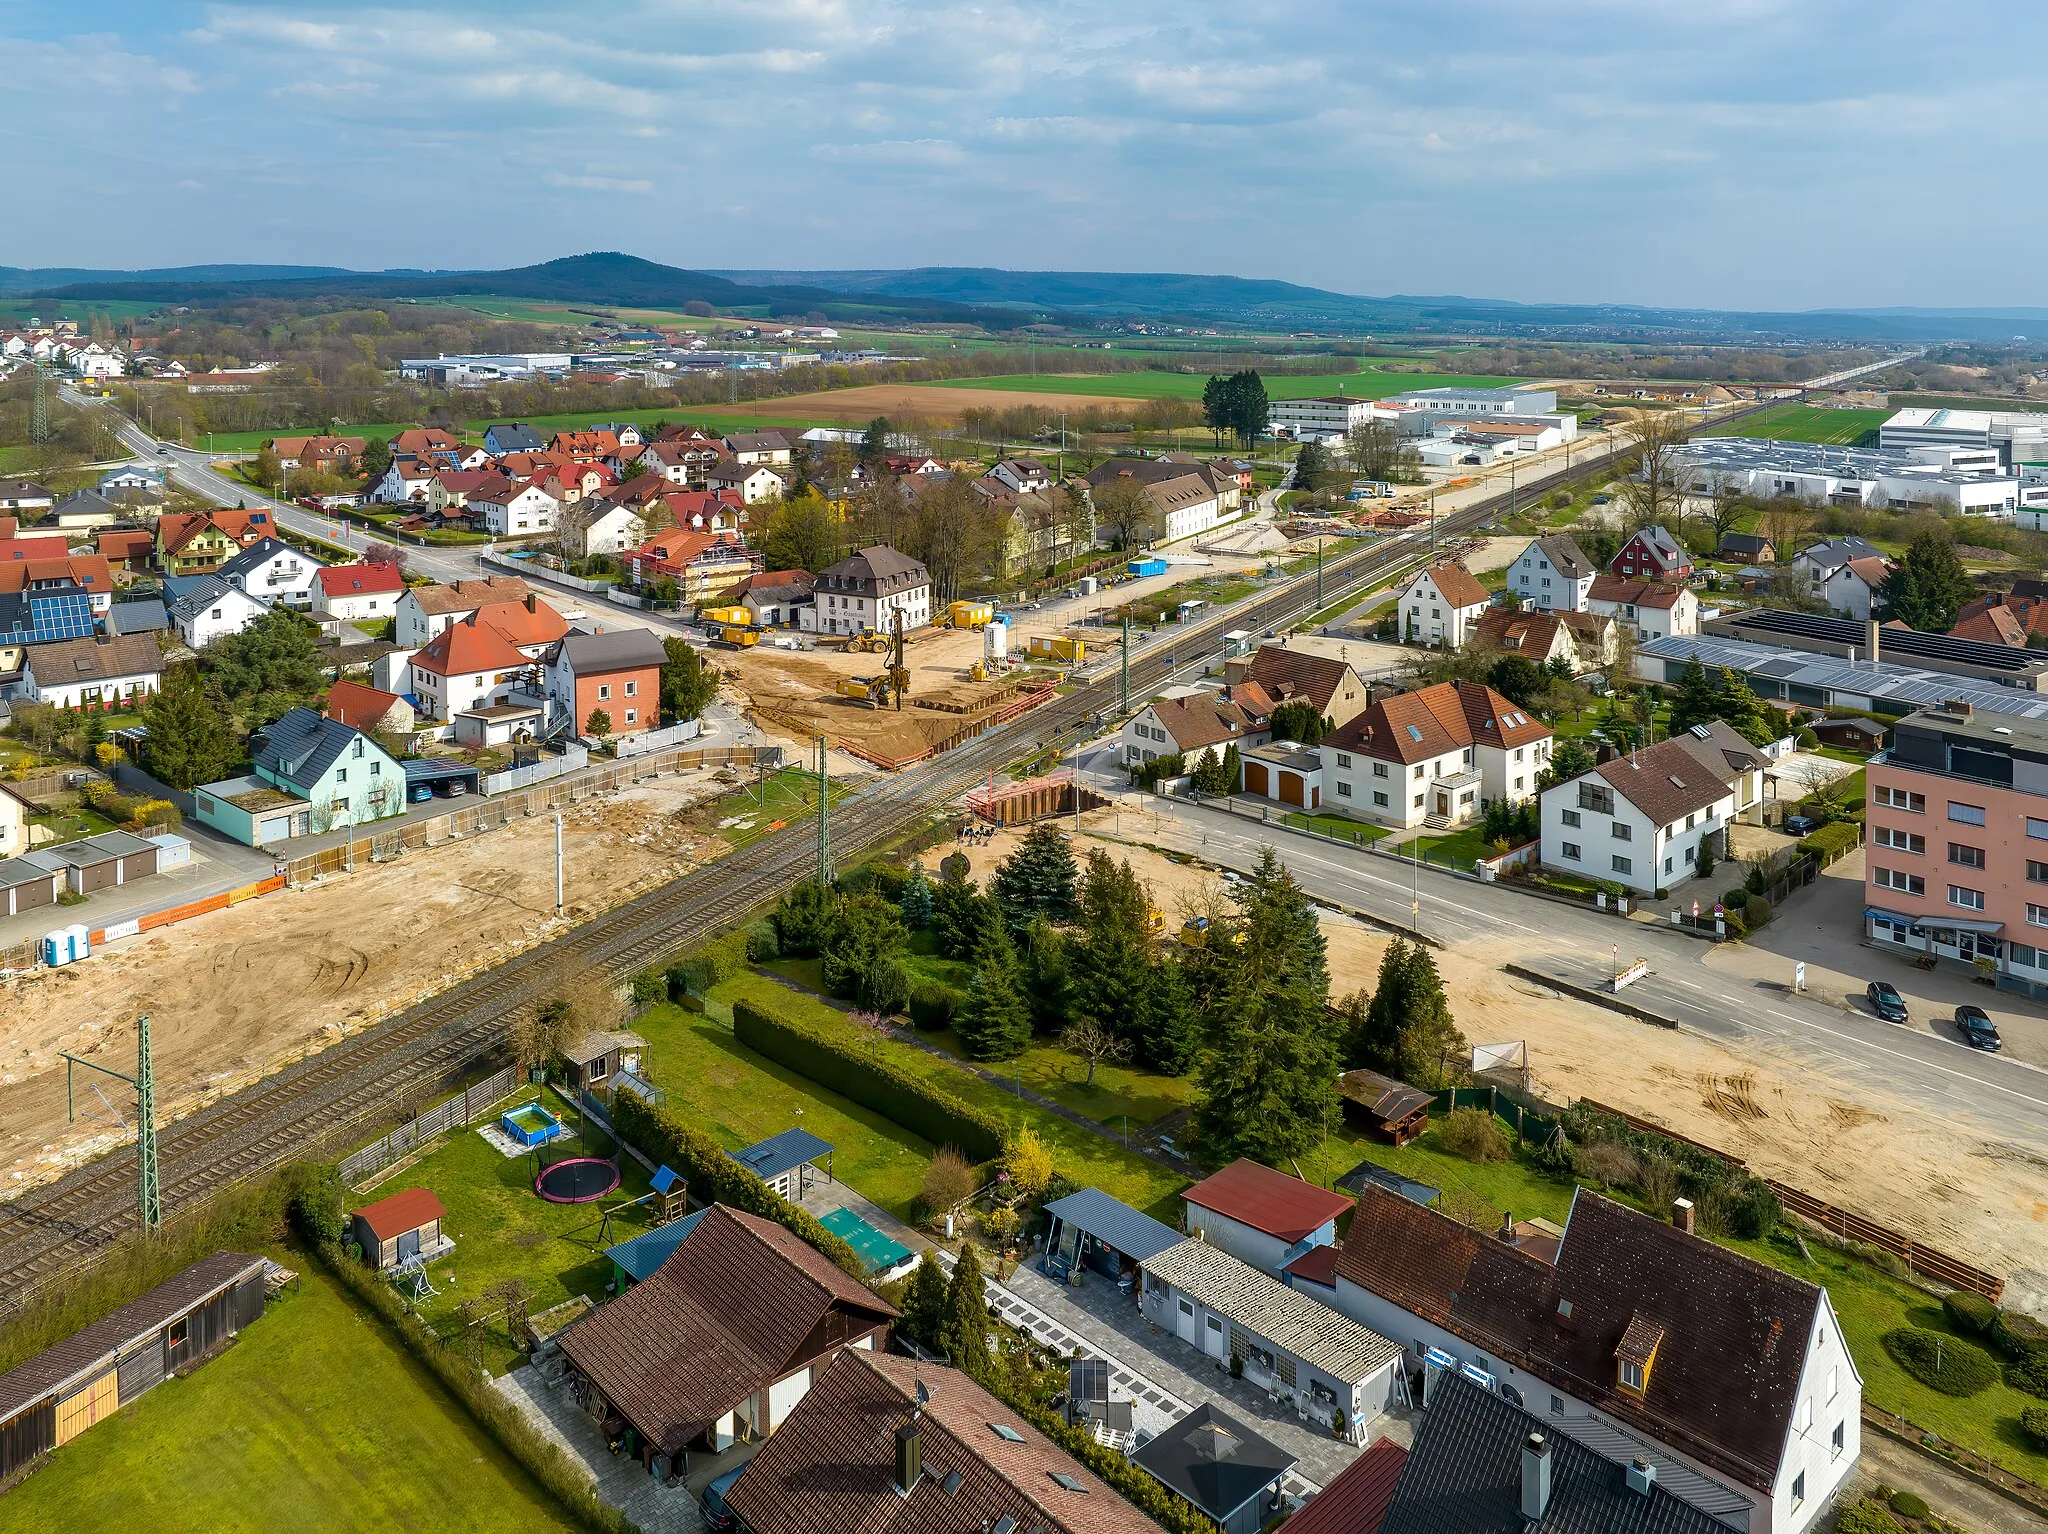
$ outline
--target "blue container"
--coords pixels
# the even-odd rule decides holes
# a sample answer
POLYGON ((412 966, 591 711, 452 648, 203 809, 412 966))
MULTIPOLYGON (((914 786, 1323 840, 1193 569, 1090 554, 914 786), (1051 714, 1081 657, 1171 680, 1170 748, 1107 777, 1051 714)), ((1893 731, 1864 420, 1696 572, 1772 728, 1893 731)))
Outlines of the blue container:
POLYGON ((1127 573, 1134 577, 1146 577, 1166 574, 1168 568, 1167 561, 1159 558, 1131 560, 1127 565, 1127 573))
POLYGON ((537 1104, 528 1104, 501 1114, 500 1127, 504 1132, 522 1146, 531 1147, 546 1143, 563 1134, 562 1125, 554 1115, 537 1104))

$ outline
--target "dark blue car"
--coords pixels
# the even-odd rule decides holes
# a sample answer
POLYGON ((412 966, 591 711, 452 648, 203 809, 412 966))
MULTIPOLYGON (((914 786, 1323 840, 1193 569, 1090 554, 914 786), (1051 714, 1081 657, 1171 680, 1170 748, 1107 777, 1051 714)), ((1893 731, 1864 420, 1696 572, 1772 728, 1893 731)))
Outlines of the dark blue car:
POLYGON ((1905 1023, 1910 1020, 1902 995, 1888 982, 1877 980, 1869 983, 1866 992, 1867 999, 1874 1013, 1882 1020, 1893 1023, 1905 1023))
POLYGON ((2002 1040, 1995 1025, 1983 1009, 1973 1004, 1963 1004, 1956 1009, 1955 1021, 1962 1034, 1964 1042, 1974 1048, 1995 1052, 2002 1050, 2002 1040))
POLYGON ((737 1527, 737 1517, 726 1503, 725 1496, 747 1468, 743 1465, 714 1478, 706 1487, 700 1500, 705 1527, 717 1534, 725 1534, 737 1527))

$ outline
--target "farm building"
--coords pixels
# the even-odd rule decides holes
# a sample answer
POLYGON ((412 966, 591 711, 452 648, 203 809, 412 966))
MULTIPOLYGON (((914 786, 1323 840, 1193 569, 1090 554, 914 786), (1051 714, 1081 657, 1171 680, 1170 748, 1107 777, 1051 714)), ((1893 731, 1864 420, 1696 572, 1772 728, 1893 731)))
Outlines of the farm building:
POLYGON ((1338 1081, 1344 1116, 1366 1128, 1379 1137, 1399 1147, 1426 1130, 1431 1094, 1365 1068, 1346 1072, 1338 1081))
POLYGON ((43 1453, 65 1443, 161 1382, 166 1376, 190 1368, 264 1312, 264 1258, 221 1251, 192 1266, 136 1300, 57 1343, 0 1378, 0 1479, 11 1475, 43 1453))
POLYGON ((454 1242, 442 1233, 439 1225, 446 1212, 438 1198, 427 1189, 409 1188, 350 1213, 350 1236, 360 1245, 366 1262, 374 1269, 384 1271, 416 1255, 432 1260, 452 1249, 454 1242))
POLYGON ((826 1159, 826 1176, 829 1181, 833 1146, 805 1130, 792 1128, 746 1148, 728 1153, 730 1158, 751 1170, 777 1195, 800 1202, 807 1180, 805 1171, 821 1157, 826 1159))
POLYGON ((1187 1231, 1267 1274, 1276 1276, 1289 1261, 1308 1247, 1334 1243, 1336 1218, 1351 1207, 1351 1199, 1242 1158, 1183 1193, 1187 1231))

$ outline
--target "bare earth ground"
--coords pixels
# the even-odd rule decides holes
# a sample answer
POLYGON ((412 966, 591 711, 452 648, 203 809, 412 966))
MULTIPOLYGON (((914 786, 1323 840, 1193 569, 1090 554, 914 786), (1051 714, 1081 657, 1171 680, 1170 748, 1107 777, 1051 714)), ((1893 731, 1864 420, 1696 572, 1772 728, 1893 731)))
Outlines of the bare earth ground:
MULTIPOLYGON (((1758 1172, 1901 1229, 2000 1272, 2037 1268, 2048 1233, 2048 1164, 2033 1153, 1861 1082, 1836 1081, 1814 1059, 1754 1043, 1741 1056, 1697 1034, 1648 1026, 1508 976, 1500 966, 1528 956, 1521 942, 1491 939, 1466 941, 1436 957, 1459 1027, 1473 1044, 1526 1040, 1537 1094, 1560 1105, 1585 1096, 1642 1116, 1743 1159, 1758 1172)), ((1220 897, 1214 876, 1144 849, 1084 836, 1078 854, 1097 844, 1128 860, 1174 928, 1188 905, 1220 897)), ((1389 935, 1346 917, 1324 913, 1333 998, 1372 988, 1389 935)), ((971 850, 975 878, 984 877, 1009 850, 1014 832, 971 850)), ((1115 809, 1084 815, 1083 832, 1115 836, 1115 809)), ((1127 816, 1126 834, 1140 834, 1127 816)))
POLYGON ((881 414, 897 421, 909 417, 952 420, 968 409, 991 411, 1027 407, 1079 413, 1092 405, 1128 416, 1145 402, 1125 398, 1015 390, 959 389, 933 385, 869 385, 852 388, 786 396, 763 402, 722 407, 724 414, 735 416, 757 415, 779 419, 794 418, 866 422, 881 414))
MULTIPOLYGON (((80 1120, 67 1128, 61 1048, 133 1072, 133 1017, 151 1014, 161 1115, 174 1118, 443 987, 460 973, 492 963, 554 934, 552 819, 535 819, 246 903, 110 947, 81 965, 7 982, 0 991, 0 1198, 126 1139, 80 1072, 80 1120)), ((723 851, 725 844, 675 813, 723 788, 710 774, 657 780, 574 806, 566 812, 565 890, 571 924, 723 851)), ((107 1099, 131 1119, 132 1093, 104 1080, 107 1099)))

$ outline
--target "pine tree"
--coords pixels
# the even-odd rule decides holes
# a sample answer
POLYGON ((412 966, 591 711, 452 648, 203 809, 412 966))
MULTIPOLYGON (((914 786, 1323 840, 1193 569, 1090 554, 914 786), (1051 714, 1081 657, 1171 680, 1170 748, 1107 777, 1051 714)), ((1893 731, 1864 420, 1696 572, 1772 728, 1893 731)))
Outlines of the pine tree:
POLYGON ((1971 598, 1973 587, 1946 528, 1936 524, 1917 534, 1900 562, 1881 584, 1879 593, 1886 616, 1902 621, 1914 629, 1946 633, 1955 623, 1960 610, 1971 598))
POLYGON ((1670 731, 1675 734, 1719 717, 1720 697, 1715 677, 1707 671, 1695 653, 1687 662, 1680 675, 1677 696, 1673 703, 1670 719, 1670 731))
POLYGON ((1033 921, 1024 933, 1021 948, 1024 984, 1035 1031, 1056 1034, 1067 1024, 1071 998, 1071 983, 1068 939, 1041 917, 1033 921))
POLYGON ((1425 945, 1413 944, 1408 964, 1409 1010, 1401 1031, 1401 1076, 1411 1083, 1433 1089, 1448 1085, 1453 1076, 1450 1063, 1467 1052, 1468 1044, 1456 1025, 1431 952, 1425 945))
POLYGON ((805 880, 792 887, 772 915, 782 953, 791 957, 807 957, 817 955, 829 942, 837 914, 838 897, 835 891, 812 880, 805 880))
POLYGON ((939 1340, 956 1368, 979 1382, 990 1374, 991 1359, 987 1344, 989 1317, 983 1272, 973 1243, 963 1243, 947 1290, 944 1320, 939 1340))
POLYGON ((1146 928, 1147 899, 1128 861, 1119 863, 1099 847, 1089 853, 1087 872, 1080 889, 1080 941, 1070 956, 1069 968, 1073 991, 1070 1011, 1091 1018, 1127 1039, 1139 1040, 1139 1004, 1145 988, 1148 953, 1152 945, 1146 928))
POLYGON ((1751 744, 1761 746, 1777 738, 1783 733, 1783 719, 1760 700, 1743 677, 1728 667, 1722 667, 1718 679, 1719 717, 1751 744))
POLYGON ((922 931, 933 919, 934 901, 933 889, 920 863, 914 863, 899 898, 899 911, 904 924, 912 931, 922 931))
POLYGON ((195 667, 181 664, 165 674, 160 690, 145 701, 140 714, 148 732, 144 742, 144 760, 151 774, 175 789, 186 790, 225 777, 242 755, 232 729, 195 667))
POLYGON ((1401 1037, 1404 1022, 1412 1006, 1412 988, 1409 971, 1409 944, 1398 936, 1384 952, 1371 999, 1346 1042, 1346 1063, 1354 1068, 1362 1067, 1390 1074, 1398 1074, 1402 1058, 1401 1037))
POLYGON ((908 1281, 903 1300, 903 1329, 912 1339, 929 1348, 939 1347, 945 1329, 948 1310, 948 1284, 934 1252, 926 1251, 908 1281))
POLYGON ((933 893, 933 929, 941 953, 947 958, 971 962, 978 935, 982 928, 982 898, 972 881, 941 880, 933 893))
POLYGON ((985 945, 964 1004, 955 1019, 955 1030, 970 1058, 987 1061, 1012 1059, 1023 1053, 1031 1042, 1031 1009, 1023 988, 1020 966, 1009 938, 998 930, 995 940, 985 945))
POLYGON ((1071 920, 1076 912, 1077 870, 1068 836, 1049 820, 1033 824, 1010 857, 998 867, 990 889, 1012 931, 1020 931, 1038 916, 1057 922, 1071 920))
POLYGON ((1222 945, 1220 985, 1209 1012, 1209 1042, 1199 1074, 1203 1097, 1195 1111, 1195 1132, 1207 1156, 1219 1162, 1242 1156, 1273 1163, 1310 1148, 1336 1119, 1339 1063, 1335 1036, 1327 1021, 1328 977, 1325 943, 1312 905, 1269 846, 1240 900, 1243 941, 1222 945))
POLYGON ((1136 1027, 1138 1051, 1143 1064, 1166 1075, 1182 1076, 1193 1067, 1199 1051, 1201 1028, 1194 998, 1181 964, 1171 957, 1162 957, 1146 969, 1139 999, 1136 1027))

